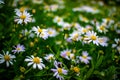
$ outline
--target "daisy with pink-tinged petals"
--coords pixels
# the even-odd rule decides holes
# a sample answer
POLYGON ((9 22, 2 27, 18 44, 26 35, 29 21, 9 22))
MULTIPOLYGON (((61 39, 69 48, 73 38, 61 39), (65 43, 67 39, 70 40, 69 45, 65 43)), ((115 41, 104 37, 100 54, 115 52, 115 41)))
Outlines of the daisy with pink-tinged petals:
POLYGON ((89 55, 88 57, 88 52, 87 51, 83 51, 82 54, 83 55, 79 57, 80 61, 85 63, 86 64, 90 63, 89 62, 90 59, 91 61, 91 57, 89 55))
POLYGON ((24 52, 25 50, 25 49, 24 45, 22 45, 18 44, 16 47, 14 46, 15 49, 11 51, 13 52, 16 53, 24 52))
POLYGON ((62 53, 60 54, 61 56, 62 57, 68 60, 73 59, 74 59, 74 54, 70 51, 72 50, 67 49, 60 52, 62 53))
POLYGON ((57 69, 52 69, 50 70, 54 72, 54 75, 52 76, 56 76, 56 78, 60 80, 64 80, 64 77, 61 75, 67 75, 67 73, 68 71, 58 66, 58 62, 56 61, 55 60, 54 64, 56 68, 57 69))

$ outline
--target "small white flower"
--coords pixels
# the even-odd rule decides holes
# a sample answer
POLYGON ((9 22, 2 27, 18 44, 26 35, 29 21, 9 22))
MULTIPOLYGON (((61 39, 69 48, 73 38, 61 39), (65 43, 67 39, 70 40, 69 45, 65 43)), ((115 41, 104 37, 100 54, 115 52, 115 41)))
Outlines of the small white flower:
POLYGON ((38 69, 43 70, 41 69, 45 68, 45 64, 44 66, 42 59, 38 57, 34 57, 32 54, 30 57, 28 55, 27 58, 24 60, 29 63, 26 65, 29 66, 33 65, 33 67, 35 70, 38 66, 38 69))
POLYGON ((54 54, 48 54, 44 57, 45 59, 46 60, 50 62, 55 59, 54 54))
POLYGON ((95 14, 100 12, 99 11, 99 10, 95 8, 93 8, 89 6, 83 6, 74 8, 73 9, 74 12, 78 11, 82 11, 95 14))
MULTIPOLYGON (((54 72, 54 75, 52 76, 56 76, 56 78, 60 80, 64 80, 64 77, 61 75, 67 75, 67 73, 68 71, 64 69, 59 67, 56 65, 55 64, 56 69, 52 69, 50 70, 54 72)), ((55 60, 54 64, 58 63, 56 62, 55 60)))
POLYGON ((81 21, 87 23, 89 22, 88 18, 85 17, 81 15, 79 17, 80 22, 81 21))
POLYGON ((26 51, 25 50, 25 49, 24 45, 21 45, 19 44, 15 47, 14 45, 15 50, 12 50, 12 52, 17 53, 26 51))
POLYGON ((30 29, 29 32, 26 28, 25 30, 22 30, 21 32, 23 36, 28 36, 29 38, 33 38, 34 36, 34 35, 30 29))
POLYGON ((103 32, 105 33, 109 30, 107 30, 105 25, 97 25, 97 29, 101 34, 103 32))
POLYGON ((72 25, 66 22, 64 22, 62 26, 63 30, 70 30, 72 25))
POLYGON ((77 23, 72 23, 72 27, 78 30, 79 29, 81 29, 81 25, 80 24, 76 22, 77 23))
POLYGON ((56 30, 52 28, 48 28, 47 30, 49 38, 50 37, 54 37, 58 34, 56 30))
POLYGON ((59 6, 58 4, 54 4, 50 5, 50 7, 51 11, 56 12, 54 11, 58 11, 56 10, 60 7, 59 6))
POLYGON ((44 39, 47 39, 49 35, 48 34, 47 29, 41 29, 38 25, 37 27, 33 26, 32 31, 33 31, 38 35, 36 36, 40 37, 44 39))
POLYGON ((14 55, 9 54, 8 50, 7 52, 6 50, 6 54, 3 50, 3 54, 4 55, 0 54, 0 64, 4 63, 5 62, 6 62, 6 66, 9 67, 11 63, 12 66, 13 64, 13 59, 16 58, 14 55))
POLYGON ((98 37, 99 44, 102 46, 108 46, 108 42, 107 44, 108 38, 106 37, 100 37, 99 39, 98 37))
POLYGON ((92 42, 97 45, 99 45, 98 37, 96 33, 97 32, 92 31, 88 31, 85 36, 84 40, 88 42, 88 43, 92 42))
POLYGON ((74 54, 70 51, 72 50, 67 49, 62 51, 61 50, 61 55, 60 53, 61 57, 65 58, 69 60, 74 58, 74 54))
POLYGON ((77 31, 73 31, 73 33, 71 33, 69 39, 72 39, 74 41, 78 41, 82 39, 81 32, 77 31))
POLYGON ((55 19, 54 17, 53 22, 59 24, 57 25, 62 26, 64 23, 63 18, 59 17, 60 16, 55 16, 55 19))
POLYGON ((83 51, 82 54, 83 55, 79 57, 80 61, 85 63, 86 64, 90 63, 89 62, 90 59, 91 61, 91 57, 89 55, 88 57, 88 52, 87 51, 83 51))
POLYGON ((35 4, 42 4, 43 2, 43 0, 33 0, 31 1, 35 4))
POLYGON ((17 11, 16 12, 15 20, 14 21, 18 23, 16 24, 23 24, 23 23, 27 24, 27 23, 32 21, 32 20, 31 16, 33 16, 29 14, 31 13, 28 13, 25 9, 23 12, 17 11))

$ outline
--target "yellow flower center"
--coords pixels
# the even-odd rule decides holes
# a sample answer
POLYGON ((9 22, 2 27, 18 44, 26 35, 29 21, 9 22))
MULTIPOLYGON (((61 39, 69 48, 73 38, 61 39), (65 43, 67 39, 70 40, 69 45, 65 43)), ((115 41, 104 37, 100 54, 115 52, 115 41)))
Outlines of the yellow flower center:
POLYGON ((62 68, 59 68, 57 69, 58 73, 62 73, 62 68))
POLYGON ((20 12, 23 12, 25 9, 25 7, 21 7, 20 10, 20 12))
POLYGON ((74 72, 78 73, 79 71, 80 73, 80 68, 76 67, 73 68, 74 72))
POLYGON ((68 51, 66 52, 67 56, 70 56, 70 52, 68 51))
POLYGON ((75 39, 78 38, 78 37, 79 36, 77 32, 74 36, 75 39))
POLYGON ((34 63, 39 64, 40 62, 40 58, 38 57, 34 57, 33 60, 34 63))
POLYGON ((53 34, 53 32, 51 31, 47 32, 50 34, 53 34))
POLYGON ((96 36, 92 35, 91 38, 92 40, 96 40, 98 38, 96 36))
POLYGON ((52 60, 54 58, 51 56, 50 55, 49 60, 52 60))
POLYGON ((81 57, 85 59, 88 57, 84 55, 81 57))
POLYGON ((111 21, 110 20, 110 18, 107 18, 107 22, 111 21))
POLYGON ((89 20, 85 17, 84 16, 82 20, 84 21, 88 21, 89 20))
POLYGON ((60 22, 61 20, 61 18, 59 18, 58 17, 57 22, 60 22))
POLYGON ((100 44, 101 43, 104 41, 101 37, 99 40, 100 44))
POLYGON ((40 32, 41 34, 42 30, 43 29, 38 28, 38 32, 40 32))
POLYGON ((17 51, 22 50, 20 48, 16 48, 17 51))
POLYGON ((104 30, 106 28, 104 26, 100 26, 100 30, 104 30))
POLYGON ((5 61, 9 61, 10 60, 10 56, 9 55, 5 55, 4 57, 5 61))
POLYGON ((20 17, 21 19, 25 19, 26 17, 26 15, 21 15, 20 17))
POLYGON ((84 32, 86 33, 87 31, 88 30, 84 28, 83 31, 84 32))

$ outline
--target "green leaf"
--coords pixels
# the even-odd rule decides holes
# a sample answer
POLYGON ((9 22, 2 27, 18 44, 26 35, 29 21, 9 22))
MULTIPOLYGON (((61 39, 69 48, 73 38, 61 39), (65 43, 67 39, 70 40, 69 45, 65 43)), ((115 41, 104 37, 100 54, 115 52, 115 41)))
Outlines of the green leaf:
POLYGON ((84 77, 84 79, 82 80, 85 80, 89 78, 93 72, 94 68, 91 68, 84 77))
POLYGON ((95 66, 95 68, 98 68, 101 64, 103 60, 104 56, 103 55, 101 56, 100 57, 97 62, 95 66))

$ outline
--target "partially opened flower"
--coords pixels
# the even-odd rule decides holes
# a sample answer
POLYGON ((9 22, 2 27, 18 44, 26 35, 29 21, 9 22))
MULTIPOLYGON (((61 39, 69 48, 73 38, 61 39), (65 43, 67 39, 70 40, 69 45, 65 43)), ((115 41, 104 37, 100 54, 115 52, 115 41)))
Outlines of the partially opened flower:
POLYGON ((5 62, 7 67, 11 66, 10 65, 10 64, 13 65, 13 59, 17 58, 13 55, 9 54, 9 51, 4 52, 3 50, 3 54, 4 55, 0 54, 0 64, 4 63, 5 62))
POLYGON ((90 59, 91 61, 91 57, 89 55, 88 57, 88 52, 87 51, 83 51, 82 54, 83 55, 79 57, 80 61, 85 63, 86 64, 90 63, 89 62, 90 59))
POLYGON ((29 63, 26 65, 29 66, 33 65, 33 67, 35 70, 38 66, 38 69, 43 70, 41 69, 45 68, 45 64, 44 66, 42 59, 43 58, 35 57, 33 55, 29 56, 26 56, 28 57, 24 60, 29 63))
POLYGON ((54 54, 48 54, 44 57, 45 59, 46 60, 50 62, 55 59, 54 54))
POLYGON ((25 50, 25 49, 24 45, 22 45, 18 44, 16 47, 14 46, 15 49, 11 51, 13 52, 16 53, 24 52, 25 50))

